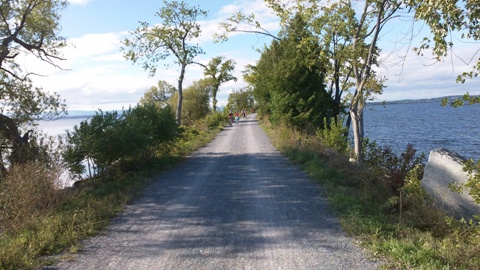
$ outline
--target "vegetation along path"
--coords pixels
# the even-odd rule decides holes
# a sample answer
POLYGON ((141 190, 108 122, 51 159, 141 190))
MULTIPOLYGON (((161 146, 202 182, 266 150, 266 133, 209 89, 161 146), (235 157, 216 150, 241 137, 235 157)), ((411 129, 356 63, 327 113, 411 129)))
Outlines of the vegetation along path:
POLYGON ((161 175, 145 192, 143 196, 128 206, 124 212, 112 222, 105 234, 85 241, 82 250, 68 259, 58 263, 48 269, 376 269, 378 263, 368 259, 368 255, 355 245, 353 239, 345 236, 336 217, 328 209, 328 205, 320 187, 309 180, 307 175, 294 166, 273 147, 268 137, 259 126, 253 114, 232 127, 226 127, 212 142, 195 153, 175 168, 161 175))

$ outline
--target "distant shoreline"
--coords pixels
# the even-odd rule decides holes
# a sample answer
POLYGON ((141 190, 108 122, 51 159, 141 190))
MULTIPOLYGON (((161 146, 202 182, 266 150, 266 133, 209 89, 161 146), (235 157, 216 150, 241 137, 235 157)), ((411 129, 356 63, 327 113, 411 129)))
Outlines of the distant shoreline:
MULTIPOLYGON (((383 101, 367 102, 367 105, 378 105, 399 104, 420 103, 440 103, 446 98, 447 98, 451 101, 464 98, 463 97, 463 95, 451 95, 453 96, 448 96, 432 98, 422 99, 406 99, 391 101, 383 101)), ((480 95, 478 95, 471 95, 471 97, 476 97, 480 95)))
MULTIPOLYGON (((390 101, 379 101, 367 102, 366 105, 381 105, 398 104, 421 103, 440 103, 443 99, 447 98, 451 101, 458 99, 462 99, 464 95, 453 95, 451 96, 446 96, 433 98, 421 99, 406 99, 390 101)), ((68 118, 72 119, 79 118, 86 118, 95 116, 98 111, 88 111, 74 110, 68 112, 68 115, 59 118, 68 118)), ((116 111, 120 113, 123 111, 121 110, 109 110, 112 111, 116 111)), ((480 95, 471 95, 471 97, 476 97, 480 95)))

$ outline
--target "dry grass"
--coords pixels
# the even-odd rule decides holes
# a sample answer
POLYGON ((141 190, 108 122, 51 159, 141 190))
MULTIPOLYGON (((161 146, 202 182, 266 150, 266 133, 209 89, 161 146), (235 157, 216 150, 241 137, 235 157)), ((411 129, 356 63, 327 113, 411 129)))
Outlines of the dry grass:
POLYGON ((20 230, 34 223, 38 218, 52 210, 63 200, 64 196, 62 191, 57 189, 55 185, 55 180, 58 179, 59 172, 47 168, 41 164, 36 162, 31 162, 19 165, 11 169, 6 177, 0 182, 0 207, 1 205, 0 219, 3 229, 7 232, 12 232, 20 230))

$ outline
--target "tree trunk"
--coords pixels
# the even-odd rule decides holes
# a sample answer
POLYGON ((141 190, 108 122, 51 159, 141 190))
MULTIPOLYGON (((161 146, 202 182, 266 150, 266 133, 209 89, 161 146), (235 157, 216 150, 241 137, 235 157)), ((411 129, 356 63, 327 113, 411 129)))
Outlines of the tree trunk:
POLYGON ((352 128, 354 139, 354 150, 352 158, 354 162, 363 162, 363 147, 362 143, 364 138, 363 115, 363 110, 365 105, 362 101, 362 95, 357 93, 361 93, 364 91, 356 91, 356 95, 357 95, 354 99, 350 108, 350 112, 349 114, 352 122, 352 128))
POLYGON ((217 100, 214 98, 212 102, 213 104, 213 112, 217 112, 216 111, 217 106, 216 108, 217 100))
POLYGON ((181 123, 182 110, 183 98, 183 88, 182 90, 183 85, 183 81, 185 73, 186 66, 184 63, 181 68, 180 77, 179 75, 178 84, 178 99, 176 117, 177 123, 180 127, 181 123))
MULTIPOLYGON (((35 153, 30 146, 29 141, 29 137, 33 130, 28 130, 22 137, 20 134, 17 125, 14 120, 7 116, 0 114, 0 133, 3 138, 6 142, 6 146, 11 149, 8 159, 10 167, 16 164, 23 163, 35 159, 35 153)), ((1 161, 0 170, 2 171, 6 171, 3 160, 1 161)))

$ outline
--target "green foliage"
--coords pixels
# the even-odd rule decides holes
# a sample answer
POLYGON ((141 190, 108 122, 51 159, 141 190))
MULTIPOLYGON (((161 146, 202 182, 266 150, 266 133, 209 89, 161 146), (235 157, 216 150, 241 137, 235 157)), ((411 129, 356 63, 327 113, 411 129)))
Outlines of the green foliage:
POLYGON ((156 72, 158 63, 165 60, 173 54, 176 63, 180 66, 177 91, 179 97, 176 112, 176 118, 178 125, 181 125, 182 113, 183 91, 183 82, 187 66, 193 63, 196 56, 204 52, 198 44, 190 44, 201 36, 202 29, 196 19, 200 16, 206 17, 207 12, 196 6, 191 7, 184 1, 179 2, 175 1, 169 1, 163 0, 164 6, 155 15, 162 21, 158 24, 151 26, 146 22, 140 22, 140 26, 134 31, 129 33, 133 36, 124 40, 122 50, 126 59, 135 63, 142 60, 142 67, 149 72, 150 76, 154 76, 156 72))
POLYGON ((239 113, 244 109, 255 109, 255 101, 253 97, 253 91, 249 88, 244 88, 237 90, 233 90, 228 99, 228 103, 226 107, 227 111, 233 111, 231 112, 238 111, 239 113))
POLYGON ((469 177, 465 185, 469 190, 469 193, 474 199, 477 204, 480 204, 480 159, 479 161, 478 159, 476 163, 473 159, 468 159, 464 164, 464 171, 466 171, 469 175, 469 177))
POLYGON ((164 81, 160 80, 157 85, 158 86, 153 86, 143 94, 145 95, 140 99, 139 103, 143 105, 144 104, 153 103, 151 104, 155 104, 160 108, 166 105, 168 100, 176 91, 175 87, 171 85, 164 81))
POLYGON ((171 110, 168 106, 160 109, 152 103, 135 107, 123 112, 120 117, 117 112, 98 112, 90 120, 82 121, 79 126, 75 126, 72 132, 67 131, 67 145, 64 154, 64 159, 72 173, 80 176, 86 172, 85 164, 88 166, 88 173, 90 177, 96 176, 112 168, 115 163, 136 160, 140 162, 155 155, 155 147, 173 140, 177 134, 177 127, 171 110))
MULTIPOLYGON (((480 18, 480 14, 478 11, 478 4, 474 1, 462 1, 446 0, 438 3, 429 1, 408 0, 407 4, 415 10, 415 19, 424 21, 429 27, 432 35, 425 37, 419 47, 414 49, 418 54, 422 55, 425 50, 432 51, 437 60, 439 61, 446 56, 448 52, 453 50, 455 45, 454 40, 460 42, 468 41, 474 43, 480 39, 480 34, 478 30, 478 26, 480 18), (453 34, 460 34, 461 38, 452 39, 453 34)), ((458 76, 457 82, 465 82, 466 79, 478 77, 480 68, 480 60, 477 59, 471 71, 465 72, 458 76)))
POLYGON ((216 100, 217 93, 221 84, 232 80, 237 81, 237 79, 232 73, 235 68, 235 64, 236 64, 234 60, 228 60, 224 61, 225 57, 221 56, 220 57, 216 57, 211 60, 205 68, 204 75, 212 80, 212 91, 211 91, 213 107, 213 111, 216 111, 217 105, 217 98, 216 100))
POLYGON ((204 118, 204 120, 206 124, 209 128, 214 129, 219 127, 223 127, 224 124, 227 118, 224 113, 218 112, 214 112, 209 114, 204 118))
MULTIPOLYGON (((185 125, 190 125, 199 120, 204 118, 209 114, 210 110, 209 101, 210 103, 210 94, 213 90, 213 84, 214 82, 210 79, 202 79, 192 83, 184 92, 183 102, 182 109, 182 122, 185 125)), ((178 103, 178 93, 175 93, 169 100, 168 102, 172 108, 176 108, 178 103)))
POLYGON ((339 152, 340 153, 347 154, 349 150, 349 143, 348 138, 346 135, 348 131, 346 127, 343 124, 343 119, 341 118, 336 119, 332 118, 327 121, 327 118, 324 118, 324 124, 322 129, 317 129, 316 135, 322 143, 324 143, 326 147, 330 148, 339 152))
POLYGON ((456 108, 459 107, 460 107, 466 104, 469 105, 477 104, 480 103, 480 96, 470 96, 470 94, 469 93, 465 93, 462 98, 450 101, 448 98, 444 98, 442 101, 441 105, 444 106, 446 106, 447 104, 451 104, 449 105, 456 108))
POLYGON ((278 41, 273 41, 270 47, 264 49, 260 59, 255 67, 250 68, 248 76, 250 80, 255 82, 254 89, 254 97, 264 112, 270 113, 272 122, 278 123, 283 121, 289 125, 302 129, 309 128, 312 132, 318 127, 323 127, 323 117, 331 117, 333 101, 326 91, 323 83, 325 70, 321 63, 316 62, 312 64, 311 57, 316 56, 320 51, 317 40, 312 35, 307 26, 300 16, 296 16, 285 31, 285 37, 278 41), (308 42, 308 43, 301 46, 300 42, 308 42))

